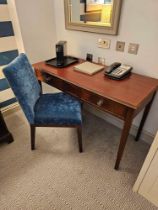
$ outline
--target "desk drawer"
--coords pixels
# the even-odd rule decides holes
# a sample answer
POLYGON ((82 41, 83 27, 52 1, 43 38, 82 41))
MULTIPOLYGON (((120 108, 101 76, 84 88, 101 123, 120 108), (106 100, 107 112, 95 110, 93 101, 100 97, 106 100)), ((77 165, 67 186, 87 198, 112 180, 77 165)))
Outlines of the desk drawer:
POLYGON ((81 89, 81 88, 72 84, 66 84, 65 83, 63 92, 64 91, 76 97, 77 97, 83 101, 84 101, 94 106, 103 111, 105 111, 122 119, 124 119, 127 111, 125 106, 109 99, 105 98, 85 89, 81 89))
POLYGON ((53 76, 48 75, 48 78, 45 74, 44 79, 44 81, 48 84, 57 88, 78 98, 81 100, 86 102, 98 108, 99 109, 107 112, 122 119, 124 119, 126 115, 127 111, 127 107, 119 103, 103 97, 96 94, 90 91, 77 86, 66 81, 64 81, 59 78, 57 78, 53 76))
POLYGON ((55 77, 52 75, 46 73, 42 73, 43 81, 49 85, 50 85, 62 91, 70 94, 78 98, 82 97, 81 96, 81 88, 78 88, 80 87, 74 85, 62 80, 59 78, 55 77))
POLYGON ((92 93, 88 91, 84 91, 83 93, 82 91, 82 100, 86 101, 87 102, 92 105, 93 105, 99 109, 107 112, 122 119, 124 119, 126 115, 126 113, 127 111, 125 106, 109 99, 103 97, 96 94, 92 93))

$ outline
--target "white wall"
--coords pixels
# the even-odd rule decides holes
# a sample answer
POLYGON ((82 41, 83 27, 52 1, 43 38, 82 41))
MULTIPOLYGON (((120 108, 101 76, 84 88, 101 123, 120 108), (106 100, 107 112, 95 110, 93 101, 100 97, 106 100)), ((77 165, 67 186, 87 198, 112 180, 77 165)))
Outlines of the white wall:
POLYGON ((24 44, 23 41, 22 37, 21 30, 18 17, 16 7, 15 1, 13 0, 7 0, 8 4, 8 7, 9 11, 13 26, 15 35, 15 38, 17 45, 19 53, 25 52, 24 44))
POLYGON ((23 48, 32 63, 39 61, 48 59, 53 57, 55 54, 56 32, 55 27, 53 7, 53 1, 51 0, 16 0, 7 0, 9 1, 11 6, 12 6, 10 12, 15 14, 12 14, 13 19, 15 19, 14 24, 14 26, 16 30, 15 32, 17 36, 17 42, 21 44, 21 40, 20 40, 22 37, 23 44, 23 48))
MULTIPOLYGON (((97 56, 102 56, 106 58, 106 63, 109 64, 115 61, 118 61, 132 65, 134 68, 134 72, 141 74, 146 75, 153 77, 158 78, 158 59, 157 55, 158 37, 158 29, 157 25, 158 21, 158 1, 152 0, 142 0, 136 1, 128 0, 124 0, 121 15, 119 31, 119 35, 115 36, 106 35, 89 33, 85 32, 73 31, 65 30, 64 7, 63 0, 54 0, 54 4, 56 25, 57 39, 60 40, 68 40, 68 50, 69 54, 83 58, 86 58, 86 52, 93 53, 94 57, 97 62, 97 56), (108 50, 97 48, 97 41, 100 37, 112 39, 111 48, 112 49, 108 50), (138 55, 132 55, 127 53, 127 50, 129 42, 134 43, 139 43, 140 45, 138 55), (126 48, 124 53, 119 52, 115 51, 115 45, 117 40, 126 42, 126 48)), ((154 101, 154 103, 146 124, 145 126, 145 130, 153 134, 155 134, 158 128, 158 113, 157 109, 158 105, 158 94, 154 101)), ((133 124, 138 125, 140 116, 139 115, 133 124)))

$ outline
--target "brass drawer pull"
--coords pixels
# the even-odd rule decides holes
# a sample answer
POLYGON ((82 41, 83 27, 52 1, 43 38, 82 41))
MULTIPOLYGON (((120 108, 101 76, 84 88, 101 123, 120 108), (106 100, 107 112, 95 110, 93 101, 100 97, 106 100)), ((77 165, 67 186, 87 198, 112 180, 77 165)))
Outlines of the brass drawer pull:
POLYGON ((43 76, 45 81, 47 82, 51 81, 52 78, 51 75, 44 73, 42 73, 43 76))
POLYGON ((102 106, 104 102, 103 98, 102 100, 101 98, 97 103, 98 106, 102 106))

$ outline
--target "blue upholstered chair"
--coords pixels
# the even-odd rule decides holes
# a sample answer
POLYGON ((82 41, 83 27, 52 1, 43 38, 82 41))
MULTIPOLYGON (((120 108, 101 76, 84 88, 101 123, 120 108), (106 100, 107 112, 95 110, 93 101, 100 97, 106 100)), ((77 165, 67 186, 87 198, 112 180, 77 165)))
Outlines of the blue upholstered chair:
POLYGON ((41 87, 34 73, 31 65, 28 60, 26 55, 22 53, 7 66, 3 70, 4 74, 6 77, 27 119, 30 125, 31 135, 31 149, 34 150, 35 148, 35 127, 76 127, 77 129, 78 137, 79 151, 82 152, 82 127, 81 110, 81 106, 79 101, 73 97, 64 93, 46 94, 42 94, 41 87))

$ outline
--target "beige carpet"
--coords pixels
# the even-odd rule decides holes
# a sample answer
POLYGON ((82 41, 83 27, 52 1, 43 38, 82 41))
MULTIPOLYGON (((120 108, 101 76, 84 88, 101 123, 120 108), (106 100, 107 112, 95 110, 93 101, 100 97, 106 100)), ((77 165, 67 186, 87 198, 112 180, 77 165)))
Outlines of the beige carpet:
POLYGON ((78 149, 76 133, 74 129, 60 128, 39 128, 37 131, 37 150, 32 152, 30 149, 29 128, 21 111, 18 112, 6 117, 6 121, 14 136, 15 141, 11 144, 0 144, 0 210, 48 210, 53 209, 60 210, 66 210, 70 209, 77 210, 101 210, 105 209, 112 210, 118 209, 125 210, 152 210, 157 209, 142 197, 137 194, 132 192, 132 188, 149 148, 148 144, 141 142, 135 143, 132 136, 129 137, 128 142, 119 172, 113 169, 120 135, 120 130, 117 128, 94 116, 89 113, 84 113, 83 137, 84 147, 84 153, 79 155, 78 149))

